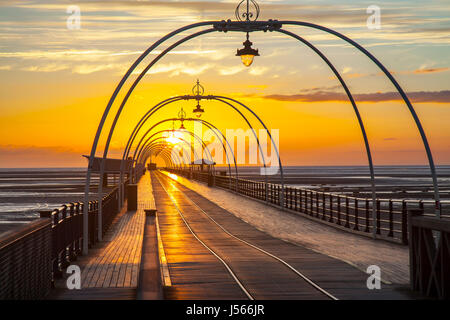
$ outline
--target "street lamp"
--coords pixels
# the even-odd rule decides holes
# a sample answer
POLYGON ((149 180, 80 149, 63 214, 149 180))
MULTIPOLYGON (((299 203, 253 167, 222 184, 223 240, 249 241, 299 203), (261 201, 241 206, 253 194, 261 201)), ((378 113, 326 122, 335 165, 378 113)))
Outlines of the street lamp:
MULTIPOLYGON (((249 23, 258 19, 260 11, 259 6, 254 0, 242 0, 236 8, 235 13, 236 18, 240 21, 249 23), (242 12, 241 6, 245 3, 245 10, 242 12)), ((237 50, 236 56, 240 56, 243 64, 248 67, 252 64, 255 56, 259 56, 258 49, 252 49, 252 43, 249 39, 249 32, 247 32, 246 39, 245 43, 243 41, 244 48, 237 50)))
POLYGON ((192 89, 192 92, 195 97, 195 98, 197 101, 197 105, 193 112, 196 116, 198 118, 202 117, 201 116, 205 111, 201 106, 199 102, 200 101, 202 97, 201 97, 204 93, 204 87, 200 84, 198 79, 197 78, 197 82, 192 89))
POLYGON ((253 60, 255 56, 259 56, 258 49, 254 49, 251 47, 253 43, 249 40, 249 34, 247 31, 247 39, 244 43, 243 41, 244 48, 240 49, 237 50, 236 56, 240 56, 243 64, 247 67, 249 67, 253 62, 253 60))
POLYGON ((178 114, 178 117, 181 122, 181 124, 179 130, 185 130, 184 124, 185 116, 186 118, 186 113, 181 106, 181 109, 178 114))

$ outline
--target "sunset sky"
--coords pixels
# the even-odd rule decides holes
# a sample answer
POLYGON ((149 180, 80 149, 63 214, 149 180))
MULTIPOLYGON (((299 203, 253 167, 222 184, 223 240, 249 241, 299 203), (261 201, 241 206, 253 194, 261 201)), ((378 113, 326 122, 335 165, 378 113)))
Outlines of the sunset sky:
MULTIPOLYGON (((204 20, 234 19, 235 0, 215 1, 132 1, 7 1, 0 2, 0 167, 64 167, 85 166, 87 161, 80 156, 89 153, 97 126, 111 94, 127 69, 143 51, 162 36, 179 27, 204 20), (81 29, 67 29, 67 7, 77 4, 81 10, 81 29)), ((172 96, 188 94, 198 78, 204 86, 206 94, 226 95, 244 102, 260 116, 270 129, 280 129, 280 147, 283 163, 290 165, 365 165, 367 161, 362 138, 353 110, 337 80, 324 62, 307 47, 293 39, 278 33, 253 32, 249 38, 260 53, 251 67, 246 69, 235 55, 245 39, 244 33, 219 33, 215 32, 181 45, 152 68, 130 98, 113 137, 111 157, 119 157, 132 129, 142 115, 157 102, 172 96)), ((306 21, 330 27, 348 36, 367 48, 391 71, 409 96, 426 130, 436 163, 450 165, 450 6, 448 1, 402 1, 260 0, 261 20, 269 19, 306 21), (381 29, 369 29, 365 23, 369 15, 366 10, 369 5, 378 5, 381 9, 381 29)), ((298 33, 323 51, 340 71, 356 99, 368 132, 375 164, 426 164, 425 152, 412 118, 393 86, 368 58, 344 42, 322 32, 299 27, 286 26, 287 30, 298 33)), ((201 102, 205 112, 204 118, 222 129, 246 128, 245 123, 229 109, 217 103, 201 102)), ((155 116, 151 123, 177 115, 181 106, 191 116, 195 103, 186 101, 166 108, 155 116)), ((146 59, 140 70, 154 58, 154 53, 146 59)), ((101 151, 106 136, 102 135, 101 151)), ((109 116, 107 127, 112 123, 109 116)))

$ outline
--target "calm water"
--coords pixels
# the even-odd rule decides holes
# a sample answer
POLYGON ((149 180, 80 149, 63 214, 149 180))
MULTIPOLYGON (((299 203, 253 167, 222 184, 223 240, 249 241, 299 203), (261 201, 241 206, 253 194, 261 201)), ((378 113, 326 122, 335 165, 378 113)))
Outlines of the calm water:
MULTIPOLYGON (((85 168, 44 169, 32 168, 34 169, 0 169, 0 224, 19 223, 24 223, 29 221, 38 217, 38 210, 54 209, 66 203, 82 200, 84 195, 85 168)), ((98 180, 95 176, 92 184, 97 184, 98 180)))

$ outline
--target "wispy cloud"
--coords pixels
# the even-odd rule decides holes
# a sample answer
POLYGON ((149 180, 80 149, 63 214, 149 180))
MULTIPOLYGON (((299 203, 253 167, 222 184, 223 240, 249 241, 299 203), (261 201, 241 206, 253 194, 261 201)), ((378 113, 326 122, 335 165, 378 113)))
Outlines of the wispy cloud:
POLYGON ((434 68, 418 69, 413 71, 413 73, 418 74, 423 74, 434 73, 448 71, 449 69, 448 67, 444 67, 442 68, 434 68))
MULTIPOLYGON (((319 102, 332 101, 348 101, 347 94, 330 91, 315 91, 302 94, 284 95, 278 95, 276 94, 263 96, 264 99, 283 101, 319 102)), ((407 93, 408 97, 415 103, 429 102, 450 103, 450 90, 444 90, 440 91, 420 91, 407 93)), ((401 97, 398 92, 379 92, 375 93, 355 94, 354 97, 357 102, 372 102, 395 101, 401 100, 401 97)))
POLYGON ((161 64, 157 65, 148 72, 150 74, 166 73, 170 73, 170 76, 176 76, 180 74, 197 75, 202 73, 209 69, 214 65, 210 64, 202 64, 204 65, 189 64, 182 62, 181 63, 177 63, 161 64))
POLYGON ((237 66, 228 67, 224 67, 219 69, 219 74, 224 76, 233 75, 243 71, 245 67, 244 67, 240 65, 235 65, 237 66))
POLYGON ((268 67, 255 66, 248 72, 252 75, 258 76, 261 75, 265 74, 269 69, 268 67))

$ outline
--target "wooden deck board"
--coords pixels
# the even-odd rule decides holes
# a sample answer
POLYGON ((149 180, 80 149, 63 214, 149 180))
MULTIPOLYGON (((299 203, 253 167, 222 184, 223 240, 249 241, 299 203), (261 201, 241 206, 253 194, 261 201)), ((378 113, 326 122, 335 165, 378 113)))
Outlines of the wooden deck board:
POLYGON ((141 194, 143 201, 138 201, 138 211, 128 211, 124 209, 114 220, 109 230, 105 235, 104 240, 90 249, 88 256, 80 258, 75 262, 81 269, 82 290, 66 290, 64 278, 56 282, 57 289, 51 294, 50 299, 135 299, 139 276, 139 269, 142 252, 142 246, 145 218, 144 209, 154 207, 149 175, 144 175, 138 185, 138 199, 141 194))

